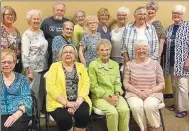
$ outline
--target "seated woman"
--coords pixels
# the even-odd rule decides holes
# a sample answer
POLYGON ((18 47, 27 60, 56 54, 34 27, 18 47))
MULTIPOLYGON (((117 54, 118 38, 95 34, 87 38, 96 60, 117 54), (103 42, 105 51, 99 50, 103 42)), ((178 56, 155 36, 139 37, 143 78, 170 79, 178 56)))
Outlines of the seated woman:
POLYGON ((2 49, 1 52, 1 79, 2 86, 1 91, 1 130, 4 131, 26 131, 30 117, 32 114, 32 104, 31 91, 26 79, 23 75, 20 74, 13 71, 14 68, 16 64, 16 57, 17 57, 14 51, 10 49, 2 49))
POLYGON ((58 126, 61 131, 67 131, 71 129, 73 124, 72 122, 72 118, 76 119, 75 120, 74 127, 75 127, 74 131, 84 131, 88 124, 89 119, 90 111, 92 105, 91 101, 88 96, 89 92, 89 85, 90 87, 89 79, 86 68, 83 64, 74 61, 77 58, 76 49, 73 45, 64 45, 60 51, 59 58, 60 61, 53 63, 50 68, 46 77, 47 102, 47 110, 54 119, 56 122, 58 126))
POLYGON ((106 114, 108 131, 129 131, 129 122, 130 114, 128 106, 126 102, 122 96, 123 92, 121 88, 120 76, 118 63, 110 59, 109 59, 112 46, 111 45, 110 41, 106 39, 101 39, 97 45, 97 50, 99 57, 95 60, 89 65, 89 76, 91 84, 90 91, 91 89, 91 95, 92 101, 94 106, 102 111, 106 114))
POLYGON ((163 73, 162 69, 158 61, 156 61, 148 57, 149 50, 149 46, 147 42, 145 41, 140 41, 135 45, 134 50, 135 58, 131 61, 127 62, 126 65, 124 72, 124 78, 123 83, 126 90, 126 97, 134 118, 137 123, 142 131, 147 131, 146 118, 153 129, 153 131, 159 131, 160 123, 160 117, 159 110, 158 108, 159 104, 163 102, 163 95, 161 91, 163 90, 165 85, 163 73))

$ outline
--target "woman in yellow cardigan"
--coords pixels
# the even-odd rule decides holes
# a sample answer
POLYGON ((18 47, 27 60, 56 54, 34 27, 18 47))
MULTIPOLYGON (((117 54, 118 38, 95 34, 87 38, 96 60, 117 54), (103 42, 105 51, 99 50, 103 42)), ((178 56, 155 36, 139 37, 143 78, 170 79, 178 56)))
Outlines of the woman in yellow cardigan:
POLYGON ((89 92, 89 85, 90 87, 89 79, 86 68, 83 64, 76 62, 74 62, 77 55, 75 47, 72 45, 64 45, 60 51, 60 56, 59 54, 60 61, 57 62, 52 64, 46 78, 47 102, 47 110, 54 119, 56 122, 58 126, 61 131, 67 131, 71 129, 72 131, 73 127, 72 129, 73 122, 72 124, 72 118, 76 119, 75 120, 74 129, 75 127, 74 131, 84 131, 88 124, 91 106, 92 105, 91 101, 88 96, 89 92))

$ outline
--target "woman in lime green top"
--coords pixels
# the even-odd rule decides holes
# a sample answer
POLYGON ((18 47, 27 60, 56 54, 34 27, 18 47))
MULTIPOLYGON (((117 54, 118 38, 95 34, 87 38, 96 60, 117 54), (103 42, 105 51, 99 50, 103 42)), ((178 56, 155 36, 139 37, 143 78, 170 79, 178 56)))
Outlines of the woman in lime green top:
POLYGON ((87 28, 85 26, 85 12, 81 10, 80 10, 76 11, 76 12, 73 17, 73 21, 75 25, 74 28, 74 30, 72 38, 74 42, 75 46, 77 49, 78 51, 79 49, 79 43, 81 39, 83 32, 87 30, 87 28))
POLYGON ((94 106, 102 111, 106 114, 108 131, 129 131, 129 122, 130 114, 128 106, 125 100, 121 95, 123 95, 123 92, 121 88, 120 76, 118 63, 110 59, 109 59, 112 46, 111 45, 110 41, 106 39, 101 39, 99 43, 97 45, 97 50, 99 57, 95 60, 90 63, 88 71, 89 71, 90 85, 91 96, 92 102, 94 106))
POLYGON ((73 124, 72 122, 72 118, 76 119, 75 120, 74 127, 74 131, 84 131, 88 124, 91 106, 92 105, 91 101, 88 96, 89 92, 89 85, 90 87, 89 79, 86 68, 83 64, 76 62, 74 62, 76 58, 76 50, 74 46, 72 45, 64 45, 60 51, 60 61, 56 62, 52 64, 46 78, 47 101, 47 110, 54 119, 56 122, 58 126, 61 131, 67 131, 71 129, 73 124))

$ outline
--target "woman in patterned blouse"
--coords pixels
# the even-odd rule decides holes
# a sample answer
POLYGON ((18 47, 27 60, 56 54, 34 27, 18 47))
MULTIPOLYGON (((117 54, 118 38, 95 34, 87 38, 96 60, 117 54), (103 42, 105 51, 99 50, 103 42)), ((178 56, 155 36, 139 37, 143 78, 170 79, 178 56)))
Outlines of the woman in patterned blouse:
POLYGON ((1 13, 2 11, 2 16, 1 37, 1 49, 4 49, 9 48, 16 52, 17 58, 17 59, 15 67, 15 71, 21 73, 22 71, 21 54, 21 37, 19 32, 13 25, 14 22, 16 21, 17 17, 15 10, 11 7, 10 6, 6 6, 2 8, 1 13))
POLYGON ((177 112, 176 117, 182 118, 186 115, 189 108, 188 86, 189 70, 189 22, 183 20, 183 13, 184 15, 186 9, 184 6, 180 5, 175 5, 172 11, 172 20, 175 22, 166 29, 166 46, 167 44, 166 53, 165 76, 166 75, 167 77, 170 73, 171 75, 171 79, 173 94, 174 99, 174 103, 173 105, 169 107, 169 110, 177 112))
POLYGON ((91 101, 88 96, 89 92, 89 88, 90 86, 88 74, 86 69, 84 65, 80 63, 76 62, 75 63, 77 56, 77 51, 74 45, 69 44, 71 45, 65 44, 60 50, 59 57, 59 61, 52 64, 50 68, 46 77, 47 102, 47 110, 54 119, 56 122, 58 126, 60 131, 67 131, 71 129, 73 125, 73 118, 74 120, 74 131, 84 131, 88 124, 89 119, 90 111, 92 105, 91 101))
POLYGON ((165 36, 165 31, 160 21, 155 18, 158 8, 158 4, 157 1, 150 1, 146 4, 147 14, 148 12, 147 21, 148 23, 153 25, 155 27, 156 31, 159 41, 159 54, 158 52, 159 61, 161 61, 161 62, 162 68, 165 62, 164 57, 162 54, 163 52, 164 48, 165 36), (161 58, 161 54, 162 56, 161 58))
POLYGON ((101 38, 101 36, 99 32, 97 32, 98 22, 99 22, 96 16, 92 15, 86 17, 86 26, 88 27, 88 31, 83 33, 80 43, 79 52, 79 58, 81 62, 82 63, 87 67, 88 67, 90 62, 94 60, 98 57, 96 50, 96 46, 98 42, 101 38))
POLYGON ((24 75, 14 72, 13 70, 15 66, 16 62, 16 55, 14 51, 10 49, 2 49, 1 52, 1 72, 2 74, 0 75, 2 88, 1 89, 1 114, 1 130, 4 131, 26 131, 30 117, 32 114, 32 104, 31 91, 26 79, 24 75))
POLYGON ((27 19, 30 26, 23 34, 22 39, 22 55, 23 65, 25 69, 26 73, 27 76, 31 83, 30 84, 30 85, 32 89, 33 90, 38 102, 38 107, 40 111, 41 109, 43 104, 44 90, 45 92, 43 76, 48 67, 47 64, 47 51, 48 45, 47 40, 46 40, 42 31, 41 29, 40 31, 40 24, 42 19, 42 15, 41 11, 37 10, 32 10, 28 12, 27 13, 27 19))

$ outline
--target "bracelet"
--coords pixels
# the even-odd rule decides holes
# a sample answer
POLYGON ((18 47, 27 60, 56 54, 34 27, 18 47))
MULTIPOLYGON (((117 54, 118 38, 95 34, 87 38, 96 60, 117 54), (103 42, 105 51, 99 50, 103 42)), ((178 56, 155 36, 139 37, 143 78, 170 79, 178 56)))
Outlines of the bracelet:
POLYGON ((20 108, 19 107, 17 111, 21 111, 24 115, 24 111, 20 108))

